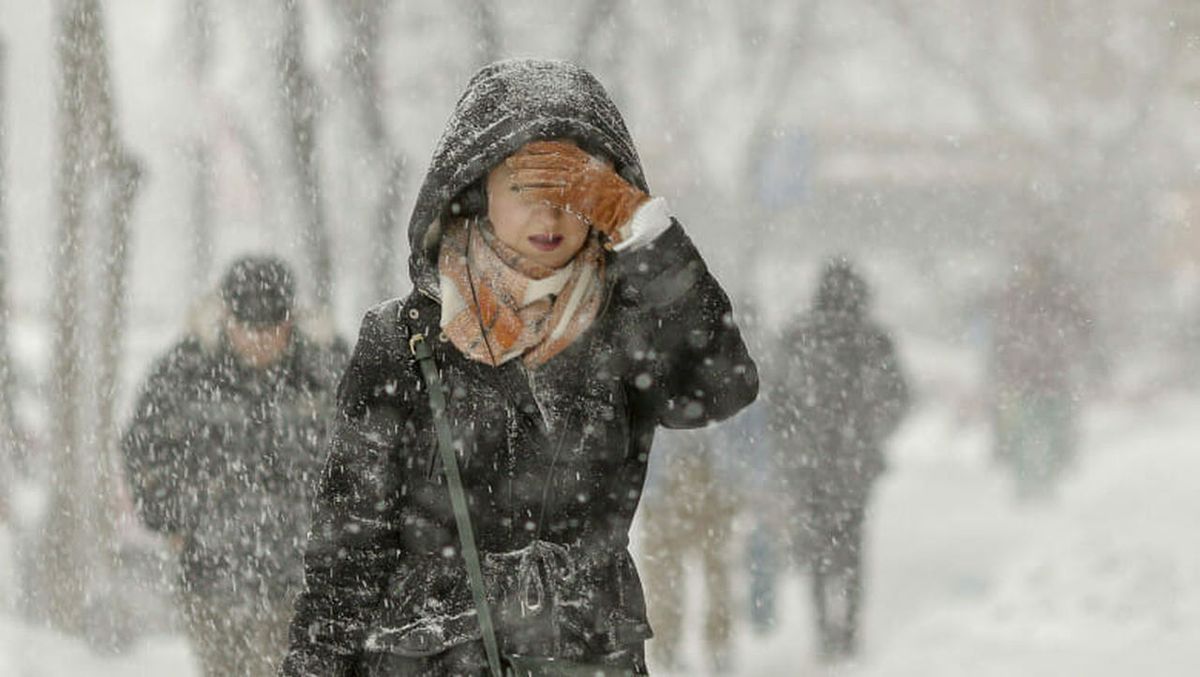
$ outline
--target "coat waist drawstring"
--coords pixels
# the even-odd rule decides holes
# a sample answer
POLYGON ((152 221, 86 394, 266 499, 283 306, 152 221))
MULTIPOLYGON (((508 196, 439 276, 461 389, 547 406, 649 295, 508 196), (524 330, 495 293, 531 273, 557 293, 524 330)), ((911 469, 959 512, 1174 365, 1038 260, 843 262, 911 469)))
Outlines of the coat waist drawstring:
POLYGON ((520 551, 520 558, 517 565, 517 592, 519 596, 522 615, 539 614, 548 600, 553 614, 559 602, 557 586, 561 573, 569 576, 574 573, 574 564, 566 546, 541 540, 536 540, 520 551))

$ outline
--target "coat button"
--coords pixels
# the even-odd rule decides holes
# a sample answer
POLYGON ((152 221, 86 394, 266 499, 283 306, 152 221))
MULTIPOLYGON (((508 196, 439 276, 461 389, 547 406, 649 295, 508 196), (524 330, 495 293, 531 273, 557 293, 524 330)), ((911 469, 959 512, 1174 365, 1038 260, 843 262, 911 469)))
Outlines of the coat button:
POLYGON ((444 331, 440 331, 438 336, 438 340, 443 343, 450 341, 448 335, 444 331))
POLYGON ((416 308, 409 309, 408 315, 410 319, 415 320, 419 319, 419 312, 416 308))

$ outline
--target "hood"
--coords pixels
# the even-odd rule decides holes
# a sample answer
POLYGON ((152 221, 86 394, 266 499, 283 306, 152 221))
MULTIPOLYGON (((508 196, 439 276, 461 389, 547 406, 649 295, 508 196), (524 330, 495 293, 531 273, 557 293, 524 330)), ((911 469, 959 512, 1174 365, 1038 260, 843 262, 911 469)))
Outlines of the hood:
POLYGON ((860 316, 866 313, 870 300, 870 293, 867 283, 846 258, 838 256, 827 261, 818 289, 814 305, 817 310, 860 316))
POLYGON ((409 225, 410 273, 414 287, 437 295, 437 256, 443 228, 441 220, 451 199, 466 187, 486 176, 490 169, 529 141, 569 137, 589 152, 608 157, 627 181, 649 193, 634 145, 621 116, 601 84, 587 70, 563 60, 515 59, 488 64, 471 78, 438 143, 415 204, 409 225))

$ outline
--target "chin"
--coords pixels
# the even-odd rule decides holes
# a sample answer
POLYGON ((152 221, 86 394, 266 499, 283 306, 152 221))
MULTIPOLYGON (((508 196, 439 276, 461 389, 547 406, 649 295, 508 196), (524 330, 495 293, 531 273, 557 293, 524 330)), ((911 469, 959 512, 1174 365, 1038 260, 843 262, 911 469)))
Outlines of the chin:
POLYGON ((573 259, 569 258, 565 260, 559 260, 559 259, 539 261, 540 264, 546 267, 554 269, 559 269, 565 267, 573 259))
POLYGON ((542 266, 552 268, 560 268, 570 261, 570 258, 562 261, 560 256, 557 256, 557 252, 550 253, 534 250, 528 250, 520 252, 526 259, 542 266))

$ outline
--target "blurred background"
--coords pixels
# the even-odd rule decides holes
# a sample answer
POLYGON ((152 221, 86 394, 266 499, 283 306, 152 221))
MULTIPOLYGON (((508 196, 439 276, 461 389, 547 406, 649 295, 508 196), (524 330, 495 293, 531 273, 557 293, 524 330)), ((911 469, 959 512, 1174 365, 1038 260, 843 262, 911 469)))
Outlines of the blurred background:
MULTIPOLYGON (((654 193, 665 196, 735 301, 761 310, 755 333, 767 364, 784 328, 810 305, 823 260, 837 252, 853 259, 874 291, 874 313, 892 333, 913 389, 915 407, 887 448, 890 467, 868 509, 863 650, 855 662, 829 667, 816 662, 802 571, 781 567, 775 624, 763 631, 749 624, 745 567, 734 566, 735 674, 957 675, 1192 674, 1200 667, 1200 492, 1196 492, 1200 356, 1200 5, 1193 0, 778 0, 396 1, 380 0, 2 0, 0 9, 0 675, 196 674, 186 644, 172 627, 166 555, 133 518, 114 445, 150 362, 181 334, 229 261, 247 251, 282 253, 298 270, 306 320, 316 331, 352 338, 364 310, 380 300, 409 293, 407 219, 434 144, 468 78, 482 63, 513 56, 563 57, 593 70, 626 116, 654 193), (994 447, 996 373, 988 359, 1005 293, 1034 260, 1048 260, 1087 312, 1088 344, 1070 350, 1082 374, 1070 395, 1079 413, 1078 457, 1051 501, 1023 503, 994 447), (64 593, 74 600, 63 615, 45 612, 64 593)), ((705 659, 702 601, 685 615, 683 675, 719 670, 705 659)), ((729 546, 736 563, 748 528, 738 519, 729 546)), ((727 449, 736 455, 770 440, 746 435, 727 449)), ((704 580, 686 568, 678 584, 701 592, 704 580)))

